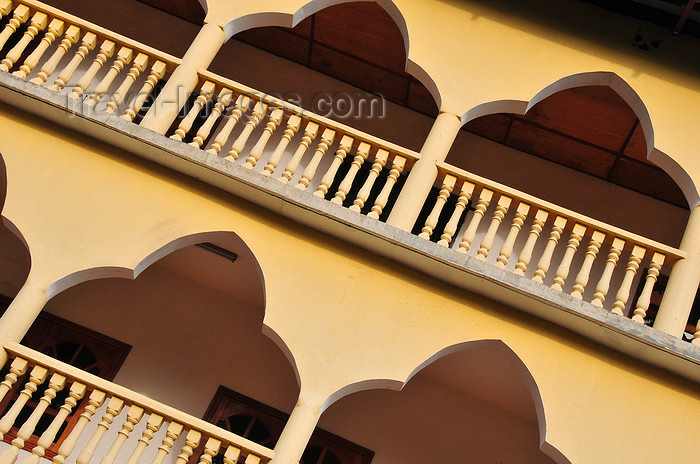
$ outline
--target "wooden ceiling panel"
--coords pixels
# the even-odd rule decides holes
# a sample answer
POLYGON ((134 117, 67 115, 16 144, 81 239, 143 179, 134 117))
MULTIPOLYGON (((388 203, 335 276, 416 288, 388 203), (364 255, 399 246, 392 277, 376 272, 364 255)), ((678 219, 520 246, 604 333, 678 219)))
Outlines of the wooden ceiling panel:
POLYGON ((618 94, 608 87, 600 86, 586 86, 561 91, 549 97, 531 108, 525 116, 528 120, 574 137, 616 152, 621 150, 637 118, 635 114, 618 94))
POLYGON ((511 119, 510 115, 504 114, 491 114, 493 115, 484 116, 470 121, 464 125, 464 129, 470 132, 495 141, 500 143, 504 143, 505 139, 511 119))
POLYGON ((681 190, 667 174, 659 168, 648 164, 639 163, 633 160, 620 158, 616 164, 610 175, 609 180, 617 184, 673 204, 684 208, 688 208, 687 202, 681 190))
POLYGON ((403 104, 405 100, 409 82, 404 78, 391 72, 382 69, 353 57, 348 56, 316 43, 313 47, 311 58, 311 67, 316 70, 345 81, 362 89, 382 95, 389 100, 403 104))
POLYGON ((624 155, 630 157, 647 164, 651 164, 646 157, 647 145, 641 125, 637 125, 624 151, 624 155))
POLYGON ((266 28, 256 28, 241 32, 235 36, 236 39, 253 46, 264 49, 269 52, 304 65, 308 65, 311 45, 310 40, 296 34, 287 29, 272 27, 266 28))
POLYGON ((382 7, 373 2, 355 2, 332 6, 316 13, 314 29, 314 40, 402 74, 405 70, 406 56, 403 36, 391 17, 382 7))
POLYGON ((615 155, 595 148, 589 145, 575 142, 568 138, 551 131, 543 129, 518 119, 514 119, 506 143, 512 147, 569 167, 603 178, 607 177, 615 159, 615 155))
POLYGON ((439 110, 432 95, 425 86, 416 81, 410 81, 408 97, 406 104, 408 107, 414 110, 433 117, 437 116, 439 110))

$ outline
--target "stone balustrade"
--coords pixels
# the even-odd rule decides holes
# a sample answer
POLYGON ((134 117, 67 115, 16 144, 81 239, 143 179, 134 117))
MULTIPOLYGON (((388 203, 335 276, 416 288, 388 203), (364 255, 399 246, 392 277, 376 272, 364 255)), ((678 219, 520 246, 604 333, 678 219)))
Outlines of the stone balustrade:
MULTIPOLYGON (((684 252, 568 210, 438 161, 439 194, 424 205, 429 213, 417 232, 419 236, 532 280, 640 322, 644 322, 658 275, 686 256, 684 252), (633 308, 629 307, 637 287, 641 288, 633 308)), ((361 214, 385 221, 409 173, 422 155, 199 68, 198 84, 183 115, 164 135, 361 214)), ((158 83, 164 81, 184 61, 34 0, 0 0, 0 15, 5 25, 0 32, 0 48, 9 42, 14 44, 0 60, 0 70, 55 92, 60 92, 94 111, 108 113, 136 123, 145 112, 148 101, 154 99, 158 83)), ((417 207, 424 199, 405 195, 417 207)), ((422 162, 434 169, 433 162, 424 157, 422 162)))
POLYGON ((69 433, 62 437, 52 464, 63 464, 68 460, 83 464, 100 459, 100 464, 112 464, 123 461, 127 464, 136 464, 149 446, 158 448, 150 464, 161 464, 170 453, 178 453, 176 464, 185 464, 190 461, 211 464, 213 457, 222 455, 223 463, 265 464, 275 456, 273 451, 199 419, 16 343, 8 343, 4 347, 9 356, 7 373, 0 385, 0 400, 12 392, 16 382, 23 388, 13 400, 0 420, 0 438, 14 427, 18 427, 17 436, 0 454, 0 464, 11 464, 17 461, 20 451, 34 432, 43 416, 52 418, 50 424, 39 437, 37 444, 23 460, 21 464, 38 464, 48 448, 58 438, 59 431, 71 413, 82 400, 83 406, 79 418, 69 433), (26 420, 19 420, 20 413, 36 390, 43 395, 26 420), (55 415, 45 415, 46 410, 58 393, 67 390, 67 397, 55 415), (130 433, 142 421, 146 425, 140 437, 130 437, 130 433), (159 430, 165 430, 164 437, 159 444, 150 442, 159 430), (170 450, 180 437, 184 437, 184 445, 179 449, 170 450), (114 423, 122 411, 127 411, 122 423, 114 423), (104 439, 115 435, 106 433, 114 426, 118 431, 115 438, 104 439), (95 412, 105 405, 104 413, 99 418, 95 412), (193 456, 198 448, 202 450, 200 456, 193 456), (87 443, 78 448, 77 443, 87 443))
POLYGON ((165 135, 221 157, 301 190, 376 219, 383 217, 387 205, 399 192, 397 185, 402 177, 420 157, 416 153, 250 88, 207 71, 201 71, 198 93, 191 106, 174 131, 165 135))
POLYGON ((17 42, 2 59, 0 70, 11 73, 15 76, 57 92, 66 92, 69 98, 82 101, 86 105, 94 107, 106 96, 102 110, 112 114, 120 114, 124 119, 133 120, 149 98, 157 83, 180 64, 179 59, 47 5, 34 0, 13 1, 9 0, 0 0, 0 17, 11 17, 0 34, 0 48, 13 36, 21 34, 17 42), (27 48, 39 36, 41 41, 31 50, 27 48), (72 58, 63 66, 58 67, 67 55, 72 58), (29 25, 23 33, 18 29, 25 23, 29 25), (91 63, 85 62, 89 55, 93 58, 91 63), (29 53, 23 62, 19 58, 29 53))
POLYGON ((642 280, 642 289, 635 306, 629 310, 634 321, 644 323, 654 285, 663 266, 671 267, 686 255, 682 251, 593 219, 441 162, 438 166, 439 193, 436 198, 428 198, 430 213, 425 221, 419 236, 484 261, 488 258, 496 266, 541 283, 580 299, 589 294, 587 301, 598 307, 607 307, 610 311, 619 315, 625 314, 639 269, 648 269, 642 280), (442 215, 442 233, 436 237, 435 230, 442 215), (455 199, 449 211, 445 210, 451 196, 455 199), (493 250, 496 241, 500 245, 493 250), (592 272, 596 264, 598 272, 592 272))

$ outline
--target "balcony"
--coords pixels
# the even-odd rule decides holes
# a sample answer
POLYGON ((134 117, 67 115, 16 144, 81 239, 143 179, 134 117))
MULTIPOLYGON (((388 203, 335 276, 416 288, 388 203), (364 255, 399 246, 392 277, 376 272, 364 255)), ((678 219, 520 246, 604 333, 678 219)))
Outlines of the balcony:
MULTIPOLYGON (((632 323, 609 314, 627 317, 641 325, 653 323, 648 307, 658 299, 653 287, 660 275, 665 277, 686 254, 678 248, 642 236, 645 232, 661 237, 668 243, 679 243, 678 229, 661 229, 634 215, 625 215, 620 221, 641 232, 637 234, 460 168, 469 164, 460 153, 459 138, 446 162, 438 161, 434 189, 419 206, 423 214, 403 228, 413 233, 410 237, 380 223, 400 224, 404 185, 421 154, 204 69, 199 69, 192 94, 179 95, 188 101, 161 138, 133 124, 149 127, 169 108, 152 104, 183 60, 36 1, 29 0, 13 4, 5 2, 2 10, 6 24, 2 34, 5 99, 102 139, 120 137, 119 146, 279 211, 272 198, 281 198, 302 210, 315 211, 383 240, 396 240, 399 247, 462 271, 444 279, 473 290, 483 278, 569 310, 574 307, 588 317, 638 332, 632 323), (66 111, 78 117, 66 120, 66 111), (400 205, 390 220, 397 199, 400 205), (460 278, 462 272, 476 277, 460 278)), ((355 232, 343 231, 313 215, 303 218, 296 213, 292 217, 376 250, 380 247, 355 232)), ((478 124, 479 118, 466 128, 489 139, 498 130, 495 122, 478 124)), ((587 205, 582 210, 610 218, 618 205, 587 205)), ((657 213, 683 222, 683 214, 656 202, 657 213)), ((416 267, 416 258, 393 253, 389 256, 416 267)), ((367 101, 361 110, 369 113, 380 110, 376 101, 367 101)), ((675 192, 666 202, 683 202, 675 192)), ((250 58, 232 56, 242 64, 250 58)), ((354 121, 367 127, 366 120, 354 121)))
MULTIPOLYGON (((166 52, 35 0, 0 1, 1 27, 0 98, 6 103, 149 160, 308 226, 451 284, 554 323, 621 352, 698 382, 697 313, 682 321, 686 337, 652 328, 658 314, 670 311, 661 304, 662 288, 679 264, 690 260, 681 242, 688 218, 686 198, 668 175, 646 161, 644 122, 616 92, 624 85, 607 73, 592 73, 568 94, 547 88, 523 110, 496 102, 491 109, 477 108, 463 131, 460 118, 442 111, 438 116, 428 88, 406 75, 406 91, 391 101, 365 99, 359 108, 364 115, 386 109, 387 118, 340 118, 285 99, 286 77, 295 76, 310 88, 327 77, 314 74, 310 60, 292 65, 269 53, 277 34, 304 34, 266 29, 219 51, 211 66, 191 65, 181 43, 166 52), (620 99, 611 121, 622 114, 630 123, 609 137, 624 139, 618 150, 587 139, 587 126, 575 133, 538 118, 556 98, 582 99, 588 93, 603 100, 620 99), (545 145, 557 137, 609 156, 609 165, 603 175, 584 156, 578 166, 547 162, 545 145), (634 166, 656 182, 631 182, 618 165, 634 166), (567 179, 568 186, 548 184, 546 177, 567 179)), ((168 386, 188 377, 188 387, 197 391, 190 368, 209 378, 200 396, 208 399, 217 385, 231 383, 234 374, 209 375, 196 361, 231 347, 208 340, 184 371, 154 370, 165 377, 152 384, 136 377, 154 367, 153 360, 173 353, 149 353, 148 334, 139 332, 142 362, 112 383, 22 344, 7 342, 8 359, 0 394, 9 402, 0 419, 0 433, 15 436, 0 456, 0 464, 10 464, 20 457, 29 464, 47 456, 60 464, 73 457, 85 464, 99 451, 103 464, 114 463, 118 455, 135 464, 147 454, 151 462, 265 463, 274 458, 273 446, 257 444, 240 434, 198 420, 207 405, 183 401, 190 392, 168 392, 168 386), (48 422, 45 412, 58 396, 66 404, 48 422), (28 404, 38 413, 21 415, 28 404)), ((250 265, 236 290, 243 307, 256 309, 231 323, 251 329, 236 334, 260 349, 236 352, 243 360, 235 371, 245 394, 259 393, 268 405, 289 415, 300 386, 282 341, 278 347, 261 335, 262 281, 245 279, 260 272, 250 251, 233 237, 215 241, 214 250, 227 250, 250 265), (258 357, 279 369, 280 376, 256 367, 258 357)), ((387 406, 373 421, 390 428, 391 420, 441 392, 455 400, 466 387, 452 378, 444 392, 436 385, 466 366, 481 369, 490 362, 514 365, 507 348, 493 343, 477 361, 451 358, 437 367, 427 360, 417 368, 400 406, 380 396, 355 396, 331 405, 319 426, 353 441, 372 442, 371 433, 352 432, 353 411, 373 410, 366 404, 387 406)), ((532 454, 533 463, 558 459, 556 450, 547 449, 541 434, 542 404, 523 393, 529 388, 518 364, 500 380, 515 390, 498 389, 496 400, 484 393, 496 384, 468 391, 485 411, 507 402, 504 419, 527 446, 507 452, 532 454)), ((112 292, 113 280, 93 285, 70 275, 50 286, 51 311, 105 333, 128 334, 133 327, 112 327, 119 319, 97 321, 85 308, 101 294, 112 292)), ((171 273, 232 293, 204 265, 188 271, 203 249, 190 246, 163 260, 155 272, 171 273)), ((184 317, 197 308, 177 301, 184 323, 167 327, 182 338, 198 321, 184 317)), ((498 424, 489 424, 482 440, 493 440, 498 424)), ((332 81, 349 94, 357 90, 349 84, 332 81)), ((446 446, 445 460, 458 456, 458 450, 446 446)), ((177 287, 163 284, 162 294, 176 293, 177 287)), ((432 453, 408 447, 430 461, 432 453)), ((204 341, 209 335, 200 327, 195 336, 204 341)), ((376 439, 376 451, 390 446, 376 439)), ((138 320, 145 328, 158 321, 138 320)), ((199 32, 191 23, 184 30, 199 32)))

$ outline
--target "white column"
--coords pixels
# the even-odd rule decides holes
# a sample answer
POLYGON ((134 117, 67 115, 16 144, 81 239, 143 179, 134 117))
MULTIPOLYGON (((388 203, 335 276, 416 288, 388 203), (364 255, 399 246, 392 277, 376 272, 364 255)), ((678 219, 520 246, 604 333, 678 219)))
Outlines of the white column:
POLYGON ((144 118, 139 125, 164 135, 184 105, 187 98, 194 90, 198 83, 198 71, 208 67, 226 40, 226 35, 222 27, 209 23, 204 25, 183 57, 181 65, 174 71, 144 118))
POLYGON ((682 337, 700 282, 700 204, 692 209, 680 247, 681 250, 687 253, 687 258, 679 261, 673 266, 663 298, 656 318, 653 327, 668 333, 676 337, 682 337))
MULTIPOLYGON (((46 291, 42 286, 33 284, 31 274, 25 283, 6 311, 0 319, 0 347, 8 342, 18 342, 22 339, 42 310, 47 300, 46 291)), ((0 366, 4 366, 7 360, 7 354, 4 350, 0 348, 0 366)))
POLYGON ((286 424, 275 447, 275 456, 270 462, 270 464, 295 464, 299 462, 320 417, 320 405, 305 400, 301 393, 299 399, 286 424))
POLYGON ((411 230, 436 179, 438 173, 436 162, 444 161, 462 125, 461 117, 448 113, 440 113, 435 121, 429 134, 420 152, 421 157, 411 169, 406 181, 388 218, 386 223, 407 231, 411 230))

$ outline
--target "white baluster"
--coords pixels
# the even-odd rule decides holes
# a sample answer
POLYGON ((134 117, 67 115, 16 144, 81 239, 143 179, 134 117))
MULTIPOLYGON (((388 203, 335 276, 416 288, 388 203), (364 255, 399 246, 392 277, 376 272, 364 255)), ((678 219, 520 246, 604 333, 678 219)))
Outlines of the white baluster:
MULTIPOLYGON (((28 7, 24 5, 19 5, 14 9, 12 17, 6 25, 2 32, 0 34, 0 48, 4 47, 8 39, 17 31, 18 27, 29 19, 30 11, 28 7)), ((3 6, 3 11, 8 8, 6 2, 3 6)))
POLYGON ((147 421, 145 430, 142 432, 142 436, 140 437, 136 446, 126 463, 127 464, 137 464, 140 458, 151 440, 162 425, 164 418, 156 413, 151 413, 147 421))
POLYGON ((121 47, 117 53, 116 58, 105 76, 97 85, 92 93, 87 99, 86 104, 93 107, 100 101, 104 94, 108 92, 110 87, 114 80, 126 65, 130 63, 133 57, 133 50, 126 47, 121 47))
POLYGON ((299 129, 301 124, 301 118, 296 115, 292 115, 289 119, 283 135, 276 148, 268 160, 262 174, 266 176, 271 176, 276 169, 289 143, 299 129))
POLYGON ((229 445, 226 450, 223 457, 223 464, 236 464, 240 456, 241 452, 240 448, 236 447, 232 445, 229 445))
POLYGON ((185 464, 189 462, 189 460, 193 453, 195 448, 198 446, 201 439, 201 434, 198 430, 190 429, 185 438, 185 445, 181 449, 181 451, 176 460, 176 464, 185 464))
POLYGON ((64 68, 49 89, 53 91, 58 92, 63 89, 65 85, 69 82, 75 72, 88 53, 95 48, 98 39, 94 33, 88 32, 85 35, 76 53, 69 63, 64 68))
POLYGON ((49 380, 49 384, 38 404, 34 409, 29 417, 19 429, 16 437, 11 443, 11 447, 5 449, 0 455, 0 464, 14 464, 18 456, 20 450, 24 447, 25 441, 31 437, 40 419, 53 399, 56 397, 57 392, 62 390, 66 382, 65 376, 58 374, 53 374, 49 380))
POLYGON ((304 134, 298 147, 294 154, 287 164, 284 171, 278 179, 281 182, 285 184, 289 182, 296 171, 300 163, 310 144, 316 137, 319 129, 319 125, 313 122, 308 122, 304 131, 304 134))
POLYGON ((221 445, 221 441, 215 438, 210 437, 205 444, 203 453, 200 457, 199 464, 211 464, 213 457, 217 455, 219 451, 221 445))
POLYGON ((258 102, 254 107, 252 111, 251 116, 244 127, 241 133, 234 142, 225 159, 234 162, 236 161, 243 150, 250 136, 262 118, 266 115, 267 109, 267 105, 262 102, 258 102))
POLYGON ((624 277, 616 296, 616 299, 613 305, 612 313, 620 315, 624 315, 625 307, 630 295, 631 288, 633 281, 642 259, 643 259, 647 249, 637 245, 636 244, 632 250, 626 269, 624 277))
POLYGON ((448 248, 456 232, 459 221, 471 198, 475 188, 474 184, 465 180, 462 185, 458 199, 453 212, 449 220, 444 229, 438 244, 448 248))
POLYGON ((124 443, 128 438, 129 434, 133 431, 134 427, 141 419, 144 413, 143 408, 132 404, 128 410, 126 419, 122 426, 121 430, 118 433, 117 437, 105 455, 100 462, 100 464, 113 464, 124 443))
POLYGON ((530 262, 537 241, 542 231, 544 225, 549 215, 548 211, 540 209, 536 212, 533 224, 528 235, 528 238, 518 258, 518 262, 515 267, 514 273, 517 275, 523 276, 530 262))
POLYGON ((216 155, 219 154, 222 148, 226 144, 231 133, 243 114, 247 112, 251 101, 249 97, 241 94, 238 97, 234 105, 234 109, 228 117, 224 126, 217 134, 214 141, 211 146, 206 152, 216 155))
POLYGON ((369 213, 368 212, 368 217, 378 220, 387 204, 391 193, 398 179, 406 164, 406 160, 403 156, 395 155, 392 164, 391 168, 385 183, 369 213))
POLYGON ((117 110, 119 105, 121 105, 125 97, 133 84, 140 74, 146 69, 148 62, 148 56, 143 53, 139 53, 134 60, 132 66, 121 84, 112 96, 107 104, 106 111, 109 114, 114 114, 117 110))
POLYGON ((41 30, 47 27, 48 19, 47 15, 41 12, 37 12, 31 18, 30 25, 24 33, 22 37, 14 47, 7 54, 0 64, 0 71, 8 72, 13 66, 16 61, 19 60, 25 49, 41 30))
POLYGON ((169 137, 172 139, 182 141, 190 130, 195 120, 208 101, 212 98, 215 90, 215 84, 207 80, 200 88, 200 93, 195 100, 193 106, 185 117, 181 121, 174 134, 169 137))
POLYGON ((116 49, 115 43, 109 40, 105 40, 102 44, 99 52, 93 62, 80 79, 76 85, 71 91, 68 96, 71 98, 76 100, 80 98, 84 92, 88 89, 96 75, 108 59, 112 57, 116 49))
POLYGON ((52 444, 56 437, 59 430, 79 400, 83 398, 87 388, 86 385, 74 380, 69 389, 69 394, 64 403, 60 408, 58 413, 54 418, 49 426, 40 437, 36 446, 32 449, 32 453, 23 460, 22 464, 38 464, 40 460, 45 454, 46 449, 52 444))
POLYGON ((597 256, 601 246, 606 237, 605 233, 598 231, 594 231, 590 239, 587 249, 585 257, 580 270, 575 279, 575 283, 572 290, 571 296, 572 296, 578 299, 582 299, 584 291, 589 279, 593 263, 597 256))
POLYGON ((543 281, 551 264, 551 260, 555 249, 568 220, 562 216, 557 216, 552 226, 545 249, 537 264, 537 268, 532 279, 535 282, 543 283, 543 281))
POLYGON ((509 208, 513 198, 503 195, 501 195, 498 200, 496 208, 492 220, 486 233, 483 238, 479 249, 477 252, 476 258, 484 261, 488 255, 494 239, 503 219, 509 208))
POLYGON ((434 205, 418 237, 428 240, 431 237, 435 227, 438 223, 439 217, 448 199, 456 184, 456 177, 447 173, 444 177, 443 181, 434 205))
POLYGON ((665 260, 665 256, 661 253, 655 252, 652 256, 647 275, 645 281, 643 289, 638 299, 636 307, 632 319, 643 324, 651 301, 651 295, 661 269, 665 260))
POLYGON ((526 203, 520 202, 517 208, 512 225, 506 238, 502 246, 498 258, 497 256, 496 267, 505 268, 514 248, 515 242, 530 210, 530 205, 526 203))
POLYGON ((573 258, 586 231, 586 226, 579 224, 575 224, 573 228, 565 250, 563 258, 555 273, 555 277, 551 287, 557 290, 561 291, 569 273, 573 258))
POLYGON ((13 361, 10 366, 9 371, 5 378, 0 384, 0 402, 10 390, 17 380, 19 376, 24 375, 28 367, 28 361, 22 358, 17 357, 13 361))
POLYGON ((373 163, 367 178, 365 182, 358 192, 355 199, 349 209, 356 212, 360 213, 371 193, 371 190, 383 168, 388 160, 389 152, 383 149, 379 149, 375 155, 373 163))
POLYGON ((14 76, 22 79, 26 79, 27 75, 32 71, 48 48, 48 47, 52 45, 55 39, 63 33, 64 26, 64 22, 58 19, 53 19, 49 24, 45 33, 39 44, 29 56, 25 60, 18 70, 13 73, 14 76))
POLYGON ((183 425, 179 423, 175 422, 171 422, 168 427, 166 431, 166 435, 162 442, 161 446, 159 447, 157 452, 151 463, 152 464, 162 464, 165 458, 169 453, 176 440, 178 440, 183 430, 183 425))
POLYGON ((352 186, 354 180, 362 165, 367 158, 371 147, 369 143, 363 142, 358 147, 354 158, 348 172, 339 186, 338 190, 331 202, 342 205, 346 198, 352 186))
POLYGON ((8 15, 12 10, 12 1, 10 0, 0 0, 0 19, 1 19, 8 15))
POLYGON ((80 38, 80 29, 76 26, 71 25, 67 29, 61 42, 50 58, 45 62, 37 76, 29 81, 33 83, 42 86, 44 85, 50 75, 54 72, 60 61, 67 52, 80 38))
POLYGON ((111 397, 108 403, 106 411, 92 436, 87 444, 79 454, 76 461, 77 464, 89 464, 99 443, 113 421, 115 416, 119 415, 124 405, 124 401, 117 397, 111 397))
POLYGON ((603 307, 603 303, 609 289, 612 276, 615 269, 621 253, 625 245, 625 240, 618 238, 614 238, 610 248, 609 252, 603 272, 596 288, 596 291, 591 302, 594 306, 603 307))
POLYGON ((105 393, 99 390, 94 390, 89 396, 87 405, 78 419, 74 427, 68 436, 62 443, 58 450, 56 455, 53 459, 53 464, 64 464, 66 459, 73 451, 77 442, 86 426, 89 423, 97 408, 101 407, 106 397, 105 393))
POLYGON ((156 61, 152 66, 149 75, 139 92, 132 100, 128 108, 121 118, 131 122, 142 108, 154 88, 160 79, 162 79, 166 70, 166 64, 161 61, 156 61))
POLYGON ((328 192, 334 180, 338 170, 345 158, 348 152, 351 150, 353 142, 353 138, 345 134, 341 139, 333 160, 329 168, 323 177, 317 189, 313 194, 321 198, 324 198, 328 192))
POLYGON ((284 110, 281 108, 276 108, 271 113, 268 119, 268 121, 258 141, 251 150, 244 164, 244 167, 251 169, 256 165, 262 154, 270 138, 281 122, 284 116, 284 110))
POLYGON ((490 203, 494 192, 488 189, 483 188, 479 195, 479 196, 475 210, 467 228, 463 235, 461 242, 457 250, 461 253, 466 254, 469 250, 474 239, 479 225, 490 203))
POLYGON ((233 100, 233 91, 227 88, 223 88, 219 94, 212 110, 204 124, 200 128, 190 145, 200 149, 204 145, 204 141, 208 138, 215 124, 219 118, 225 111, 228 106, 233 100))
POLYGON ((29 380, 25 385, 24 389, 20 393, 18 397, 10 408, 0 420, 0 440, 2 439, 5 433, 7 433, 14 424, 20 412, 37 389, 39 385, 45 381, 48 374, 47 369, 41 366, 35 366, 30 373, 29 380))
POLYGON ((245 464, 259 464, 261 460, 262 459, 258 456, 251 453, 246 457, 245 464))
POLYGON ((325 129, 321 136, 321 139, 312 158, 303 172, 301 177, 298 183, 295 187, 301 190, 305 190, 315 175, 319 164, 330 146, 334 142, 335 136, 335 130, 329 129, 325 129))

